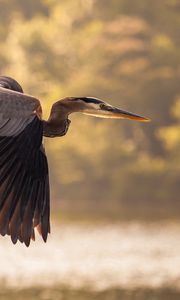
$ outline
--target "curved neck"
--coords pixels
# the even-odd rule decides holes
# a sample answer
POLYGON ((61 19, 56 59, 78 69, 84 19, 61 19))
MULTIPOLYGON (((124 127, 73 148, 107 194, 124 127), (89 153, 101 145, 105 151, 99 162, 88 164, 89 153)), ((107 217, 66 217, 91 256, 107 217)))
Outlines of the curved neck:
POLYGON ((58 122, 53 122, 53 120, 43 121, 43 136, 48 137, 57 137, 64 136, 67 132, 71 121, 69 119, 65 119, 58 122))
POLYGON ((71 121, 68 118, 69 113, 71 113, 72 112, 69 106, 65 102, 61 100, 53 104, 53 106, 52 106, 49 118, 47 121, 43 121, 43 135, 47 137, 53 137, 62 136, 66 134, 67 132, 71 121))
POLYGON ((62 136, 66 134, 68 130, 70 122, 72 121, 68 120, 68 113, 65 107, 58 105, 54 104, 51 109, 50 115, 48 120, 47 121, 43 121, 43 135, 47 137, 55 137, 62 136))

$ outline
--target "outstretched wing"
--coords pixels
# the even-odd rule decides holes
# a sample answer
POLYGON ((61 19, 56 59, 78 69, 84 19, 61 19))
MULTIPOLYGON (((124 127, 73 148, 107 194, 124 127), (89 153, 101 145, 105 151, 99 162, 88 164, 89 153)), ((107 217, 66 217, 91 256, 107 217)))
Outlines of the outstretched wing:
POLYGON ((34 228, 37 227, 45 242, 50 232, 49 215, 50 211, 49 202, 49 184, 47 159, 42 145, 43 129, 43 123, 37 116, 36 111, 40 105, 38 100, 30 96, 5 89, 0 88, 0 235, 10 235, 13 243, 15 243, 19 240, 29 246, 31 239, 35 240, 34 228))

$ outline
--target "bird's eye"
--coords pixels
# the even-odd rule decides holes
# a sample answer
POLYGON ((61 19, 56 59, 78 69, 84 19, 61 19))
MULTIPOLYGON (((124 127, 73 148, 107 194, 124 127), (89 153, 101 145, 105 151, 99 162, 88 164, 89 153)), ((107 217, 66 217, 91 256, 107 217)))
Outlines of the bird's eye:
POLYGON ((107 106, 103 103, 101 103, 100 106, 101 109, 105 109, 106 107, 107 106))

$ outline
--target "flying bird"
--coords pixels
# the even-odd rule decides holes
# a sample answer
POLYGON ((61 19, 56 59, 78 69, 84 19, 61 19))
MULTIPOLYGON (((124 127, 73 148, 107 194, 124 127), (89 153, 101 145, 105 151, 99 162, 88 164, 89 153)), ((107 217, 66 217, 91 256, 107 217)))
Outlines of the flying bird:
POLYGON ((42 111, 40 101, 34 97, 24 93, 22 88, 16 80, 6 76, 0 76, 0 232, 1 236, 10 235, 12 241, 15 245, 18 240, 23 243, 28 247, 31 240, 35 240, 35 227, 40 234, 45 242, 50 231, 50 197, 47 159, 42 142, 43 136, 51 138, 60 137, 66 134, 70 124, 69 115, 75 112, 79 112, 93 116, 105 118, 127 119, 131 119, 139 121, 148 121, 147 118, 128 112, 115 107, 99 99, 90 97, 67 97, 56 102, 52 106, 49 119, 45 121, 42 118, 42 111))

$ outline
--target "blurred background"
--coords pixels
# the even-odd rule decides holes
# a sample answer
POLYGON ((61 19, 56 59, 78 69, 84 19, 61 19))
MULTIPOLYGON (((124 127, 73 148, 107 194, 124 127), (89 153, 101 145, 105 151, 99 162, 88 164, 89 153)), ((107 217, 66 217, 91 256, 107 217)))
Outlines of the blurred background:
POLYGON ((0 238, 0 253, 3 260, 0 271, 0 283, 3 287, 0 293, 0 299, 25 299, 35 299, 133 299, 180 299, 180 225, 179 221, 180 213, 180 87, 180 54, 179 50, 180 6, 179 0, 110 0, 25 0, 0 0, 0 74, 13 77, 22 84, 24 91, 41 99, 45 118, 47 118, 53 102, 67 96, 95 96, 124 109, 152 118, 152 123, 98 119, 76 114, 71 116, 71 125, 67 136, 44 141, 49 160, 52 202, 52 234, 46 246, 39 240, 28 249, 20 245, 15 247, 5 238, 0 238))

